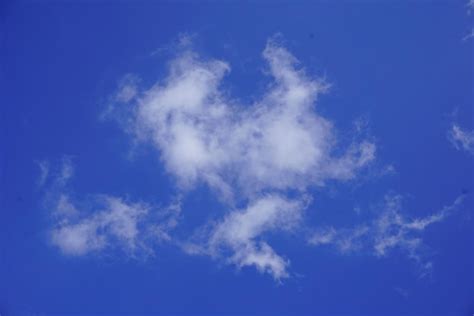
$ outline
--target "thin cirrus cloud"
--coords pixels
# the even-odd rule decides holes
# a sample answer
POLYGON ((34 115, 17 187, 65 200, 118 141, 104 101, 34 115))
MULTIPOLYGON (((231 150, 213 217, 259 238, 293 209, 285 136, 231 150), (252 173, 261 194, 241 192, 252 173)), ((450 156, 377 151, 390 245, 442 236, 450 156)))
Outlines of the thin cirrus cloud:
POLYGON ((44 186, 49 174, 49 169, 50 167, 48 162, 46 161, 37 161, 36 163, 40 171, 40 173, 39 177, 37 181, 37 186, 40 187, 44 186))
MULTIPOLYGON (((466 3, 467 10, 467 14, 470 15, 471 15, 474 10, 474 0, 469 0, 467 4, 466 3)), ((474 37, 474 28, 472 28, 470 32, 465 36, 464 36, 462 40, 465 41, 470 39, 474 37)))
POLYGON ((317 114, 315 107, 319 96, 330 88, 324 80, 312 78, 299 66, 298 60, 273 37, 267 43, 262 55, 273 81, 260 98, 252 104, 240 104, 228 95, 222 85, 223 78, 230 72, 230 65, 225 61, 202 58, 186 45, 169 64, 168 75, 148 88, 140 89, 136 83, 140 78, 124 82, 116 96, 132 95, 126 103, 132 120, 127 121, 125 128, 141 140, 159 150, 164 167, 177 183, 178 190, 185 192, 201 184, 209 186, 228 211, 220 222, 214 224, 212 229, 202 230, 198 238, 184 242, 185 251, 195 254, 206 254, 233 264, 238 267, 254 266, 260 271, 269 273, 276 279, 287 278, 289 261, 276 253, 264 238, 267 233, 281 231, 296 231, 299 226, 301 214, 306 207, 308 198, 305 192, 309 186, 322 186, 328 181, 346 181, 356 177, 357 172, 375 159, 376 145, 368 140, 355 140, 344 149, 339 146, 333 123, 317 114), (247 204, 241 209, 234 209, 236 202, 247 204), (290 191, 298 193, 290 199, 286 193, 290 191))
POLYGON ((474 10, 474 0, 469 0, 467 4, 466 3, 468 14, 470 15, 474 10))
POLYGON ((320 246, 326 245, 331 246, 338 250, 342 254, 360 253, 364 252, 379 257, 384 257, 391 251, 397 249, 403 252, 419 266, 420 270, 420 277, 431 274, 432 263, 423 256, 423 243, 422 234, 427 228, 433 224, 443 221, 454 212, 459 209, 465 198, 464 194, 457 197, 453 203, 432 214, 425 217, 417 218, 409 218, 404 214, 402 206, 402 197, 399 195, 386 195, 382 209, 377 217, 370 222, 350 228, 345 228, 323 227, 314 231, 308 240, 309 245, 320 246))
POLYGON ((470 131, 460 127, 458 124, 452 124, 451 128, 448 132, 448 138, 452 145, 458 150, 462 150, 474 155, 474 131, 470 131))

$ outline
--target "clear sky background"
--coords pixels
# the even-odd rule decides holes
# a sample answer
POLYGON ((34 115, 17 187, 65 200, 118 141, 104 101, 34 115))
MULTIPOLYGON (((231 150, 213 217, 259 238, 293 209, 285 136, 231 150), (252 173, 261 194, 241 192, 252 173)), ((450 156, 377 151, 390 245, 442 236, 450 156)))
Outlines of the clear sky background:
POLYGON ((474 26, 474 17, 465 1, 396 1, 235 2, 193 1, 7 1, 0 4, 0 119, 0 315, 126 314, 191 315, 469 315, 474 314, 474 188, 473 38, 468 36, 474 26), (207 139, 218 140, 217 150, 204 157, 184 131, 201 121, 207 139), (272 113, 272 108, 285 108, 301 103, 296 121, 286 122, 287 112, 272 113), (213 116, 220 103, 229 105, 229 117, 213 116), (311 90, 323 87, 319 77, 331 85, 326 93, 311 90), (297 101, 299 91, 316 97, 297 101), (208 91, 211 97, 196 101, 202 90, 208 91), (195 101, 199 110, 182 109, 195 101), (323 118, 332 125, 318 130, 323 118), (157 113, 170 104, 174 112, 157 113), (178 125, 170 113, 183 115, 178 125), (313 149, 327 158, 319 162, 313 149), (239 139, 237 130, 248 136, 239 139))

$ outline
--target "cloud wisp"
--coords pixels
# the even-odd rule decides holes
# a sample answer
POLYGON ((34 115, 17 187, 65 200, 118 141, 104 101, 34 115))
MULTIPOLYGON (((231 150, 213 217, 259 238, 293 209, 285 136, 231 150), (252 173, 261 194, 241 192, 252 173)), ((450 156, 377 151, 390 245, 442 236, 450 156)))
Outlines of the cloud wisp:
MULTIPOLYGON (((467 9, 467 14, 470 15, 471 15, 474 10, 474 0, 469 0, 466 5, 467 9)), ((465 36, 461 39, 464 41, 466 41, 474 37, 474 28, 471 28, 470 32, 465 36)))
POLYGON ((407 254, 410 259, 414 260, 420 269, 420 275, 421 277, 431 274, 432 262, 426 260, 421 252, 424 247, 422 236, 423 231, 433 224, 443 221, 450 215, 459 208, 465 198, 465 194, 460 196, 450 205, 428 216, 420 218, 407 218, 402 209, 402 197, 399 195, 387 195, 381 212, 375 219, 368 223, 359 225, 355 227, 338 229, 331 227, 325 227, 318 229, 313 232, 308 240, 309 244, 315 246, 329 245, 338 250, 341 254, 361 253, 367 253, 379 257, 383 257, 393 250, 397 249, 407 254))
POLYGON ((316 113, 316 107, 319 96, 328 90, 329 86, 324 80, 310 77, 300 65, 299 61, 274 37, 269 39, 262 54, 272 81, 259 99, 251 104, 243 104, 229 95, 223 85, 224 78, 230 71, 231 67, 227 62, 213 59, 204 59, 191 49, 189 43, 180 49, 176 57, 169 62, 168 75, 148 88, 141 88, 136 84, 137 80, 121 86, 114 100, 126 101, 129 120, 124 123, 125 128, 143 142, 150 144, 158 150, 165 169, 176 181, 178 190, 183 193, 203 184, 209 186, 228 211, 223 216, 223 220, 215 225, 200 244, 187 248, 200 249, 197 253, 208 254, 215 258, 221 258, 238 266, 255 266, 259 271, 268 272, 278 279, 288 276, 288 261, 277 255, 262 237, 264 233, 295 230, 298 226, 298 219, 308 200, 306 191, 309 186, 322 186, 328 181, 346 181, 355 178, 359 171, 375 159, 376 146, 369 140, 355 138, 345 149, 340 144, 332 122, 316 113), (246 205, 243 209, 235 209, 235 204, 246 205), (293 192, 291 199, 288 192, 293 192))
POLYGON ((463 150, 469 153, 474 155, 474 131, 470 131, 462 128, 457 124, 453 124, 451 128, 448 133, 448 139, 454 147, 458 150, 463 150))
POLYGON ((132 202, 124 198, 101 194, 92 195, 89 199, 78 200, 74 198, 69 188, 69 181, 73 175, 74 169, 70 159, 64 159, 59 171, 53 179, 45 202, 46 206, 51 212, 53 223, 53 228, 50 233, 50 239, 52 244, 60 249, 65 255, 76 256, 119 250, 132 257, 153 254, 149 241, 170 240, 169 233, 176 225, 177 218, 180 213, 180 204, 177 202, 165 208, 159 208, 143 202, 132 202))
POLYGON ((217 259, 221 259, 238 267, 254 266, 261 272, 266 272, 270 274, 277 280, 290 276, 287 270, 290 261, 278 255, 265 240, 265 236, 270 233, 292 232, 300 225, 303 218, 302 214, 309 201, 304 199, 298 200, 291 200, 277 194, 266 194, 243 209, 230 211, 222 220, 211 223, 194 238, 183 245, 183 249, 190 254, 205 254, 217 259))

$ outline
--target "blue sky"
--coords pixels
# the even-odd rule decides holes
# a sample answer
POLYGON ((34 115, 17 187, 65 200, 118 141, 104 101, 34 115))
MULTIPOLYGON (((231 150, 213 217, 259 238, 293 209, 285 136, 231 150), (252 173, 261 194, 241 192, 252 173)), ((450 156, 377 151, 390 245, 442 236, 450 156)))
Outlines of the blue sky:
POLYGON ((474 174, 473 69, 473 5, 462 1, 405 1, 231 2, 32 1, 6 2, 0 6, 1 63, 0 248, 0 315, 101 314, 170 315, 471 315, 474 311, 473 178, 474 174))

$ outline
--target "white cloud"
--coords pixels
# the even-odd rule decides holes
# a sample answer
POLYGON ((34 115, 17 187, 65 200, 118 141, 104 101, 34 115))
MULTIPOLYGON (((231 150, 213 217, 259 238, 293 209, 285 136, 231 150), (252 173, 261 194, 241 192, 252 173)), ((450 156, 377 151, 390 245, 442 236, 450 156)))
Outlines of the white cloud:
POLYGON ((119 84, 119 88, 116 94, 115 95, 115 101, 124 103, 128 102, 134 98, 135 98, 138 92, 138 87, 139 79, 131 75, 128 75, 123 78, 119 84))
POLYGON ((38 187, 40 187, 44 186, 49 175, 49 167, 50 169, 49 162, 47 161, 38 161, 36 162, 39 168, 40 174, 37 183, 38 187))
POLYGON ((474 0, 469 0, 467 4, 467 6, 468 14, 471 14, 474 9, 474 0))
POLYGON ((69 218, 77 216, 79 212, 75 206, 71 201, 69 196, 65 193, 59 193, 59 196, 57 200, 56 207, 54 210, 55 215, 59 217, 69 218))
POLYGON ((150 224, 150 231, 152 235, 156 241, 164 241, 171 242, 172 240, 170 233, 178 224, 178 220, 180 219, 182 210, 181 202, 181 198, 179 197, 173 200, 169 205, 161 209, 157 212, 155 212, 156 217, 154 223, 150 224))
POLYGON ((105 248, 105 243, 104 236, 99 236, 97 232, 98 228, 98 224, 89 220, 77 224, 58 228, 52 231, 52 235, 51 236, 53 244, 59 247, 65 254, 74 255, 83 255, 94 250, 99 250, 105 248))
POLYGON ((74 168, 72 162, 72 158, 68 156, 64 156, 62 159, 62 163, 61 168, 59 171, 59 173, 56 177, 56 184, 60 186, 63 186, 73 177, 74 173, 74 168))
POLYGON ((316 246, 320 245, 324 245, 333 243, 336 238, 337 236, 338 238, 338 232, 335 228, 331 227, 324 227, 319 229, 314 232, 313 233, 308 242, 311 244, 316 246))
POLYGON ((303 70, 295 68, 298 60, 271 38, 267 44, 263 54, 274 82, 259 100, 250 105, 242 105, 227 95, 221 84, 224 76, 230 72, 230 66, 225 62, 217 60, 204 60, 191 51, 182 52, 170 64, 169 75, 162 81, 143 91, 133 100, 135 105, 135 131, 140 137, 151 141, 161 153, 161 157, 168 171, 175 176, 182 187, 189 188, 200 182, 204 182, 220 192, 223 197, 230 198, 238 192, 247 196, 258 191, 272 189, 303 189, 309 185, 320 184, 329 179, 352 179, 356 171, 374 159, 375 145, 367 141, 355 142, 343 155, 334 155, 337 145, 332 123, 316 114, 314 108, 317 97, 328 89, 328 85, 322 81, 308 77, 303 70))
POLYGON ((178 218, 181 212, 180 199, 177 199, 167 207, 157 207, 141 202, 132 202, 127 199, 108 195, 90 195, 87 200, 80 200, 73 198, 69 188, 69 182, 74 172, 74 168, 70 159, 64 158, 60 168, 51 181, 51 185, 46 194, 45 204, 52 214, 53 226, 50 235, 52 244, 57 247, 66 255, 79 256, 113 250, 119 250, 134 258, 138 255, 151 254, 151 243, 170 240, 169 232, 176 227, 178 218))
POLYGON ((342 253, 362 252, 366 252, 379 257, 387 256, 388 252, 396 248, 405 252, 410 258, 416 262, 421 270, 421 275, 427 275, 432 267, 432 262, 426 262, 420 253, 423 243, 421 233, 429 226, 443 220, 458 208, 462 203, 465 197, 464 195, 459 196, 452 204, 443 208, 439 211, 426 217, 409 219, 403 215, 401 202, 402 198, 398 195, 388 195, 386 197, 383 209, 379 216, 371 222, 351 228, 336 229, 332 227, 324 227, 316 230, 308 240, 309 244, 316 246, 325 245, 332 245, 342 253))
POLYGON ((139 247, 140 240, 138 236, 142 233, 139 229, 139 225, 148 213, 150 208, 146 205, 128 203, 119 198, 107 196, 103 196, 103 210, 95 211, 91 215, 82 217, 76 220, 71 220, 67 215, 52 232, 51 236, 53 244, 59 247, 65 254, 74 255, 80 255, 118 245, 132 253, 139 247))
POLYGON ((239 267, 250 266, 255 266, 257 270, 263 273, 268 273, 272 275, 274 279, 278 281, 289 276, 287 269, 289 261, 276 254, 272 248, 266 242, 261 242, 257 244, 251 243, 243 245, 243 247, 236 250, 230 261, 239 267))
POLYGON ((239 267, 253 265, 259 270, 271 273, 276 280, 288 276, 287 267, 289 262, 275 253, 262 236, 264 232, 285 230, 291 222, 296 226, 302 209, 307 199, 304 191, 310 186, 320 186, 331 180, 347 181, 354 178, 359 170, 375 159, 376 146, 368 140, 358 141, 354 139, 347 149, 341 148, 332 122, 315 113, 316 101, 320 95, 328 90, 329 86, 325 81, 308 76, 295 57, 288 52, 275 37, 269 40, 263 52, 263 58, 267 64, 269 74, 273 80, 261 97, 252 104, 241 104, 229 95, 222 85, 223 78, 230 72, 230 65, 225 61, 202 58, 192 51, 189 41, 170 63, 168 75, 147 89, 139 89, 135 84, 130 98, 132 123, 127 119, 125 126, 126 131, 133 130, 137 138, 150 143, 159 151, 166 170, 176 179, 179 189, 186 191, 200 184, 206 184, 214 191, 227 208, 232 209, 234 204, 248 204, 243 210, 230 211, 199 246, 189 242, 186 247, 189 252, 205 253, 215 257, 221 257, 239 267), (284 197, 289 190, 297 193, 291 200, 284 197))
POLYGON ((464 150, 474 155, 474 131, 469 131, 462 128, 458 124, 453 124, 451 129, 448 133, 448 138, 454 147, 458 150, 464 150))
POLYGON ((351 253, 360 250, 363 246, 363 239, 369 232, 369 227, 362 225, 355 228, 347 229, 336 229, 333 227, 323 227, 314 231, 308 241, 312 245, 316 246, 323 245, 327 245, 334 244, 341 253, 351 253))
POLYGON ((213 257, 219 258, 231 251, 230 257, 226 260, 240 267, 254 265, 259 271, 270 273, 277 281, 288 276, 287 268, 289 261, 278 255, 264 240, 267 233, 284 232, 293 232, 297 229, 302 218, 302 212, 305 208, 308 201, 304 199, 300 200, 290 200, 278 195, 265 195, 244 209, 231 211, 223 220, 211 225, 206 231, 201 233, 198 240, 185 246, 189 253, 207 254, 213 257))
POLYGON ((470 32, 461 39, 464 41, 469 40, 469 39, 474 37, 474 28, 472 28, 470 32))

